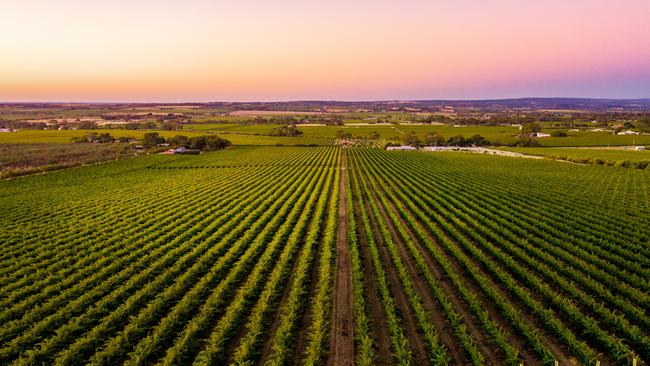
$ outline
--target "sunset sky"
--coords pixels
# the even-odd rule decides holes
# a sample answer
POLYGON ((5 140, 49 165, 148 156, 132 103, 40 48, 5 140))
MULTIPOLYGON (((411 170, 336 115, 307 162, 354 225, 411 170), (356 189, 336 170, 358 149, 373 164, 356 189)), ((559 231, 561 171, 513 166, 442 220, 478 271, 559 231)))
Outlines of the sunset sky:
POLYGON ((0 101, 245 101, 302 100, 467 99, 542 96, 634 98, 650 97, 650 0, 447 0, 443 1, 389 0, 316 1, 308 0, 135 0, 0 0, 0 101))

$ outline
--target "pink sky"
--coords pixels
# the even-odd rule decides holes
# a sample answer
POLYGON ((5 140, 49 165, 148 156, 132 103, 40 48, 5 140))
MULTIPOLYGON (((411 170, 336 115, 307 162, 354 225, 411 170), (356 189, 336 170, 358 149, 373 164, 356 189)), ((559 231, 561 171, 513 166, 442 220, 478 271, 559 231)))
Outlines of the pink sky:
POLYGON ((6 0, 0 12, 0 101, 196 101, 337 99, 342 100, 409 99, 463 99, 542 96, 637 98, 650 96, 650 0, 515 1, 511 0, 407 1, 312 1, 284 0, 280 1, 190 0, 182 1, 6 0))

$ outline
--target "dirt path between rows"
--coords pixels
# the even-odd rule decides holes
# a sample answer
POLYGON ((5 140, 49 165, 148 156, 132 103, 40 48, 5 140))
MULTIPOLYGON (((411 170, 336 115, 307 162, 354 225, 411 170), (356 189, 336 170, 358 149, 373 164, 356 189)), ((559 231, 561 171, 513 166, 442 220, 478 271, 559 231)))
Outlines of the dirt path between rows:
POLYGON ((352 292, 351 262, 347 236, 348 231, 347 202, 347 192, 346 188, 347 176, 347 167, 345 149, 343 147, 341 157, 341 169, 337 236, 334 283, 334 306, 330 346, 329 365, 352 365, 354 358, 353 325, 352 292))

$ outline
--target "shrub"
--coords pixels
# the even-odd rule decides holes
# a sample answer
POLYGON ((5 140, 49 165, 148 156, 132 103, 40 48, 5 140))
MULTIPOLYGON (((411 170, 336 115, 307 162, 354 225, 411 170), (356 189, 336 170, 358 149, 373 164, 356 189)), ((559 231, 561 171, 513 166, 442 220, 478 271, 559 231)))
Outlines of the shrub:
POLYGON ((537 147, 541 146, 539 142, 536 139, 528 137, 521 137, 511 144, 510 145, 510 146, 521 147, 537 147))
POLYGON ((143 135, 143 137, 142 142, 144 147, 152 147, 165 143, 166 139, 158 134, 160 133, 154 132, 148 132, 143 135))
POLYGON ((270 136, 289 137, 295 137, 299 136, 303 134, 303 132, 299 130, 298 129, 295 125, 289 125, 289 126, 277 128, 272 129, 269 134, 270 136))
POLYGON ((634 167, 637 169, 645 169, 650 165, 650 161, 638 161, 634 163, 634 167))
POLYGON ((628 160, 620 160, 615 163, 615 166, 620 167, 622 167, 627 168, 632 167, 633 164, 634 163, 628 160))

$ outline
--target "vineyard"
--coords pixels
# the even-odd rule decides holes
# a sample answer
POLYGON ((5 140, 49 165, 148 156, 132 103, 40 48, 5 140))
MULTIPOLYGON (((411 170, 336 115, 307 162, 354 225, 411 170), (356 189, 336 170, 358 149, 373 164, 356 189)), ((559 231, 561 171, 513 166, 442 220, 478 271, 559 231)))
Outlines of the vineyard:
POLYGON ((309 143, 329 146, 241 146, 199 155, 154 155, 0 181, 0 364, 31 365, 123 364, 266 365, 391 365, 596 365, 647 365, 650 354, 650 242, 650 171, 461 153, 387 152, 377 148, 342 148, 331 145, 333 139, 305 137, 309 143))
POLYGON ((348 206, 353 275, 358 294, 355 298, 355 336, 358 340, 357 363, 371 365, 386 360, 399 364, 529 364, 593 364, 631 365, 634 357, 650 360, 650 326, 645 311, 649 308, 648 277, 650 203, 647 192, 650 178, 647 172, 592 168, 542 161, 528 161, 459 154, 432 155, 412 153, 388 153, 375 149, 352 149, 347 153, 350 173, 348 206))

